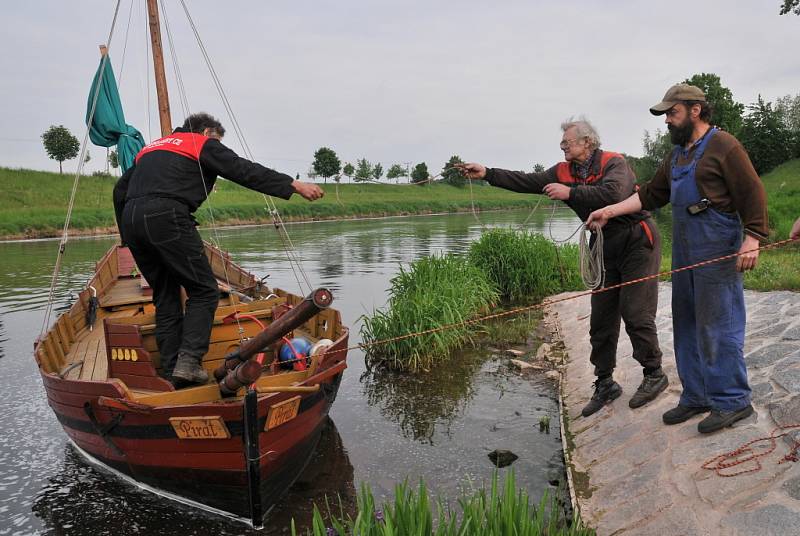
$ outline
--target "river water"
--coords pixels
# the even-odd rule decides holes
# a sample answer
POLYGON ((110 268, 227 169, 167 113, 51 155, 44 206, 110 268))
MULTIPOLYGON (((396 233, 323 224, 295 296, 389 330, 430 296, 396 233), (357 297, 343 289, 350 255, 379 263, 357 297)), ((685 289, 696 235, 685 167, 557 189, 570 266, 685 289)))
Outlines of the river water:
MULTIPOLYGON (((552 386, 542 380, 524 380, 507 368, 506 358, 467 352, 427 375, 413 376, 366 370, 362 352, 351 351, 339 393, 322 440, 307 470, 272 513, 262 534, 284 534, 293 516, 303 526, 314 501, 324 506, 326 495, 337 510, 340 499, 346 511, 352 508, 361 482, 369 483, 379 503, 392 497, 394 485, 406 479, 414 486, 422 476, 433 493, 451 501, 464 489, 482 486, 495 470, 487 454, 495 449, 509 449, 519 456, 512 466, 518 483, 537 501, 548 488, 554 469, 558 470, 561 445, 557 405, 552 386), (543 414, 551 417, 551 434, 539 433, 538 422, 543 414)), ((256 534, 240 523, 194 510, 130 486, 86 463, 72 447, 48 406, 32 354, 33 342, 41 329, 58 241, 0 242, 0 502, 0 535, 23 534, 182 534, 256 534)), ((332 289, 345 323, 351 327, 351 345, 359 342, 360 316, 386 304, 388 282, 401 265, 428 254, 465 251, 486 226, 517 226, 528 220, 526 228, 562 239, 572 234, 579 222, 570 211, 515 211, 468 214, 298 224, 287 226, 311 283, 332 289)), ((270 274, 268 284, 298 292, 298 285, 272 226, 225 228, 202 234, 219 242, 242 267, 259 275, 270 274)), ((72 239, 68 244, 54 300, 57 312, 68 307, 74 290, 83 288, 94 266, 116 237, 72 239)))

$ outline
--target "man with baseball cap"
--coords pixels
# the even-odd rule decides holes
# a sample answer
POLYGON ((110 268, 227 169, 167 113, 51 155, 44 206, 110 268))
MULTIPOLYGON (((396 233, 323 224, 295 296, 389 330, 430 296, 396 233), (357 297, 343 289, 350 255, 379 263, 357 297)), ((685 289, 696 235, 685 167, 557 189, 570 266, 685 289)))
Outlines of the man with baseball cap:
POLYGON ((611 218, 645 209, 650 210, 671 203, 673 220, 673 270, 734 253, 737 257, 672 274, 672 301, 674 348, 678 372, 683 388, 678 405, 662 415, 666 424, 682 423, 695 415, 712 412, 697 425, 700 433, 709 433, 727 427, 753 413, 743 352, 745 321, 742 273, 756 267, 759 241, 767 238, 768 228, 765 190, 744 148, 737 138, 711 125, 711 108, 702 90, 688 84, 678 84, 669 89, 662 100, 649 109, 653 115, 664 115, 674 148, 651 180, 626 200, 595 211, 588 217, 587 226, 600 228, 611 218))

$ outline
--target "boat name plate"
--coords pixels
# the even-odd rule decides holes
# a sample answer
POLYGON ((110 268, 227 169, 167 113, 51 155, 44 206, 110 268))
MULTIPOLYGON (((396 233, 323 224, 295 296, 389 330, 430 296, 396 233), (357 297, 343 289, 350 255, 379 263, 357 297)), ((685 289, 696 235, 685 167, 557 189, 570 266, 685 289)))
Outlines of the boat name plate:
POLYGON ((229 439, 231 436, 221 416, 204 416, 200 417, 171 417, 169 420, 177 435, 181 439, 229 439))
POLYGON ((269 409, 266 424, 264 429, 265 431, 273 429, 293 419, 297 416, 301 399, 301 395, 299 395, 273 405, 269 409))

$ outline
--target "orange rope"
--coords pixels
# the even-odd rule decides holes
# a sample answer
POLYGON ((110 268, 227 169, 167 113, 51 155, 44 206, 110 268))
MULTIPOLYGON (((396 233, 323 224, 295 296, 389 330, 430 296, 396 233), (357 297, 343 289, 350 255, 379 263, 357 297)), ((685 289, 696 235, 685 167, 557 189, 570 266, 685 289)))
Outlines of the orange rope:
MULTIPOLYGON (((788 435, 792 429, 800 429, 800 424, 791 424, 774 428, 769 436, 757 438, 746 443, 736 449, 714 457, 703 463, 702 468, 715 471, 718 476, 725 477, 730 477, 759 471, 762 467, 759 458, 769 455, 777 448, 776 439, 788 435), (724 470, 753 461, 751 467, 732 472, 724 472, 724 470), (769 441, 769 446, 762 450, 758 451, 752 446, 765 441, 769 441), (775 431, 784 430, 779 434, 775 435, 775 431)), ((800 442, 795 441, 789 453, 776 463, 781 464, 788 461, 798 462, 798 449, 800 449, 800 442)))
POLYGON ((556 299, 546 300, 539 303, 496 313, 460 322, 448 324, 425 330, 369 342, 363 342, 357 345, 338 350, 330 350, 331 353, 345 352, 356 349, 365 349, 419 336, 427 335, 458 327, 470 325, 501 317, 510 316, 546 307, 558 303, 605 292, 632 285, 653 279, 693 269, 761 250, 773 249, 787 245, 800 239, 794 239, 790 238, 748 250, 718 257, 686 266, 650 275, 602 288, 583 292, 578 294, 556 299))

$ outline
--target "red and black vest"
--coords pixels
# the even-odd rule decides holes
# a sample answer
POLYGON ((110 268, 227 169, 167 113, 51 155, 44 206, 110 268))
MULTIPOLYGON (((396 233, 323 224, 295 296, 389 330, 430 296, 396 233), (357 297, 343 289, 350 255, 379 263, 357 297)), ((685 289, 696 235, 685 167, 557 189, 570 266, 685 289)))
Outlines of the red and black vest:
POLYGON ((571 171, 571 166, 569 162, 562 162, 558 164, 556 170, 558 182, 565 185, 584 184, 592 184, 602 179, 608 162, 613 158, 617 157, 624 158, 622 154, 605 151, 600 151, 600 161, 599 172, 595 175, 589 175, 585 180, 574 177, 571 171))
POLYGON ((195 161, 199 161, 199 156, 205 143, 210 138, 201 134, 186 132, 175 132, 167 136, 156 140, 147 145, 139 151, 135 158, 135 163, 138 164, 139 160, 143 155, 156 151, 166 151, 182 155, 195 161))

